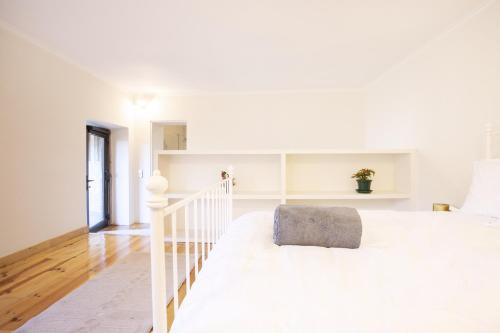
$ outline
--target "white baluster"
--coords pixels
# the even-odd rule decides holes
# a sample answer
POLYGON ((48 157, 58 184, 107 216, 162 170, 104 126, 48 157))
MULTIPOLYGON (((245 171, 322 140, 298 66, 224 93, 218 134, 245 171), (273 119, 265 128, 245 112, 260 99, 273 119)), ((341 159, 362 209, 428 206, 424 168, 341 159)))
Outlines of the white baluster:
POLYGON ((219 208, 219 238, 222 236, 223 232, 223 219, 222 202, 222 194, 223 196, 222 189, 222 182, 219 186, 219 208))
POLYGON ((218 241, 220 234, 220 216, 219 197, 219 185, 217 185, 215 191, 215 195, 216 215, 215 219, 216 225, 216 238, 218 241))
POLYGON ((190 278, 189 249, 190 245, 189 238, 189 205, 188 203, 185 207, 184 211, 185 215, 185 225, 184 223, 185 231, 185 265, 186 281, 186 293, 190 291, 190 278))
POLYGON ((206 199, 207 215, 206 213, 207 218, 206 231, 207 249, 206 253, 208 259, 209 254, 211 247, 211 216, 212 212, 211 205, 211 193, 207 191, 206 199))
POLYGON ((211 199, 212 221, 212 229, 211 242, 212 248, 213 248, 216 242, 216 224, 215 199, 215 190, 213 190, 211 191, 211 195, 212 201, 211 199))
POLYGON ((225 228, 225 219, 226 221, 225 206, 226 202, 225 201, 225 186, 226 182, 225 181, 222 185, 221 194, 221 212, 222 220, 221 218, 222 230, 222 234, 224 234, 226 229, 225 228))
POLYGON ((211 196, 211 192, 207 192, 207 206, 208 212, 207 219, 208 217, 207 232, 207 258, 209 255, 209 253, 211 249, 212 237, 212 211, 211 196))
POLYGON ((227 227, 229 230, 230 222, 230 209, 232 202, 231 204, 230 195, 230 187, 232 187, 231 180, 232 179, 228 179, 227 186, 227 227))
POLYGON ((226 183, 226 193, 225 199, 226 205, 225 209, 226 221, 226 232, 229 226, 229 203, 230 205, 228 198, 229 200, 229 178, 228 181, 226 183))
POLYGON ((223 182, 220 186, 220 224, 221 236, 224 235, 224 184, 223 182))
POLYGON ((225 233, 226 229, 226 203, 226 179, 222 184, 222 194, 221 199, 222 207, 221 211, 222 217, 222 224, 223 234, 225 233))
POLYGON ((196 198, 193 204, 193 209, 194 237, 194 255, 195 259, 194 263, 195 271, 195 278, 197 278, 198 274, 198 215, 197 200, 196 198))
POLYGON ((218 213, 217 216, 218 234, 217 235, 218 239, 220 238, 221 234, 221 213, 220 204, 221 200, 220 199, 221 194, 220 183, 217 187, 217 209, 218 213))
POLYGON ((202 252, 202 264, 205 260, 205 233, 206 227, 205 229, 206 219, 206 212, 207 212, 205 208, 206 207, 206 203, 205 194, 203 194, 201 198, 201 221, 200 219, 201 225, 201 238, 202 252))
POLYGON ((178 293, 178 276, 177 243, 177 215, 174 211, 171 216, 172 222, 172 241, 173 263, 173 281, 174 303, 174 314, 176 314, 178 309, 179 304, 178 293))
POLYGON ((145 187, 151 194, 147 204, 150 209, 151 215, 151 236, 150 238, 152 293, 153 327, 155 332, 162 333, 167 333, 167 315, 165 310, 167 306, 166 289, 165 257, 164 238, 164 209, 167 205, 167 200, 162 196, 168 187, 168 183, 166 179, 162 177, 159 171, 155 170, 152 177, 150 177, 145 187))
POLYGON ((491 123, 487 123, 485 126, 485 159, 492 159, 493 157, 493 127, 491 123))
POLYGON ((210 252, 212 248, 214 243, 214 212, 213 197, 213 193, 214 192, 210 191, 210 208, 211 212, 210 221, 210 252))
POLYGON ((229 178, 226 182, 225 202, 226 204, 225 217, 226 215, 226 232, 229 226, 229 204, 230 206, 229 197, 229 188, 230 184, 229 183, 230 179, 229 178))
POLYGON ((232 165, 228 167, 229 175, 230 175, 229 180, 229 199, 230 203, 229 218, 229 223, 232 223, 233 217, 233 187, 234 169, 232 165))

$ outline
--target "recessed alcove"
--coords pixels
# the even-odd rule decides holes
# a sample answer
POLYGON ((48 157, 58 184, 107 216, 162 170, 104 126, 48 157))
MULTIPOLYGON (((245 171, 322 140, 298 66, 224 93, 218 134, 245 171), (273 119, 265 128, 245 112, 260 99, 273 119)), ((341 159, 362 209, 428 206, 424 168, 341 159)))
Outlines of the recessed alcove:
POLYGON ((411 199, 414 187, 415 172, 414 167, 415 150, 389 150, 358 149, 358 150, 273 150, 195 151, 186 150, 182 151, 158 150, 154 154, 155 166, 169 180, 169 188, 166 195, 169 199, 181 199, 217 181, 220 177, 220 171, 232 164, 236 181, 234 192, 236 218, 241 213, 254 210, 263 205, 271 209, 280 203, 294 204, 307 202, 313 204, 331 202, 337 204, 342 201, 345 205, 362 206, 372 206, 368 201, 378 202, 411 199), (373 194, 360 194, 355 191, 356 184, 350 175, 360 168, 373 168, 376 172, 373 183, 373 194))
POLYGON ((184 121, 168 121, 166 122, 153 122, 151 128, 151 134, 154 150, 160 149, 161 150, 187 150, 187 123, 184 121))

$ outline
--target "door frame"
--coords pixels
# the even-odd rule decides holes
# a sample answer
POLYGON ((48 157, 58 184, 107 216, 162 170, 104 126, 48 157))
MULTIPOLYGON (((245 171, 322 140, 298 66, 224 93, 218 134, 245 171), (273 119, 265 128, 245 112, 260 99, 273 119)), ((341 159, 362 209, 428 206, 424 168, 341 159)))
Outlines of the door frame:
POLYGON ((110 165, 110 135, 111 131, 107 129, 95 126, 87 125, 86 128, 86 182, 86 209, 87 225, 89 228, 89 232, 96 232, 108 226, 110 222, 111 210, 111 185, 110 178, 111 180, 110 165), (100 222, 92 227, 90 227, 89 220, 89 193, 88 189, 89 179, 88 169, 89 153, 89 134, 95 135, 104 138, 104 182, 103 186, 104 198, 104 220, 100 222))

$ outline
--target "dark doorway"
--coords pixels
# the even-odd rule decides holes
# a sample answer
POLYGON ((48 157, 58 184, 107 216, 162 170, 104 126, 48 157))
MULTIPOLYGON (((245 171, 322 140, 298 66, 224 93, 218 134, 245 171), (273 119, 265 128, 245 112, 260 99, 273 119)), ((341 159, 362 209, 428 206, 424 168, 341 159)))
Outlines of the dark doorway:
POLYGON ((110 165, 109 142, 110 131, 106 129, 92 126, 87 126, 87 172, 86 176, 87 192, 87 222, 90 232, 95 232, 109 225, 110 217, 110 165))

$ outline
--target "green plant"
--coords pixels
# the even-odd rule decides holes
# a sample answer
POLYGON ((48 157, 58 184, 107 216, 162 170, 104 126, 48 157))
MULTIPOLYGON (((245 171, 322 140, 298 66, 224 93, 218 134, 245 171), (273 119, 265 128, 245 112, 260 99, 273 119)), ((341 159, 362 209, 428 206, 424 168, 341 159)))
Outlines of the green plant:
POLYGON ((369 169, 364 168, 359 170, 350 177, 355 179, 363 181, 371 180, 371 178, 375 175, 375 171, 369 169))

